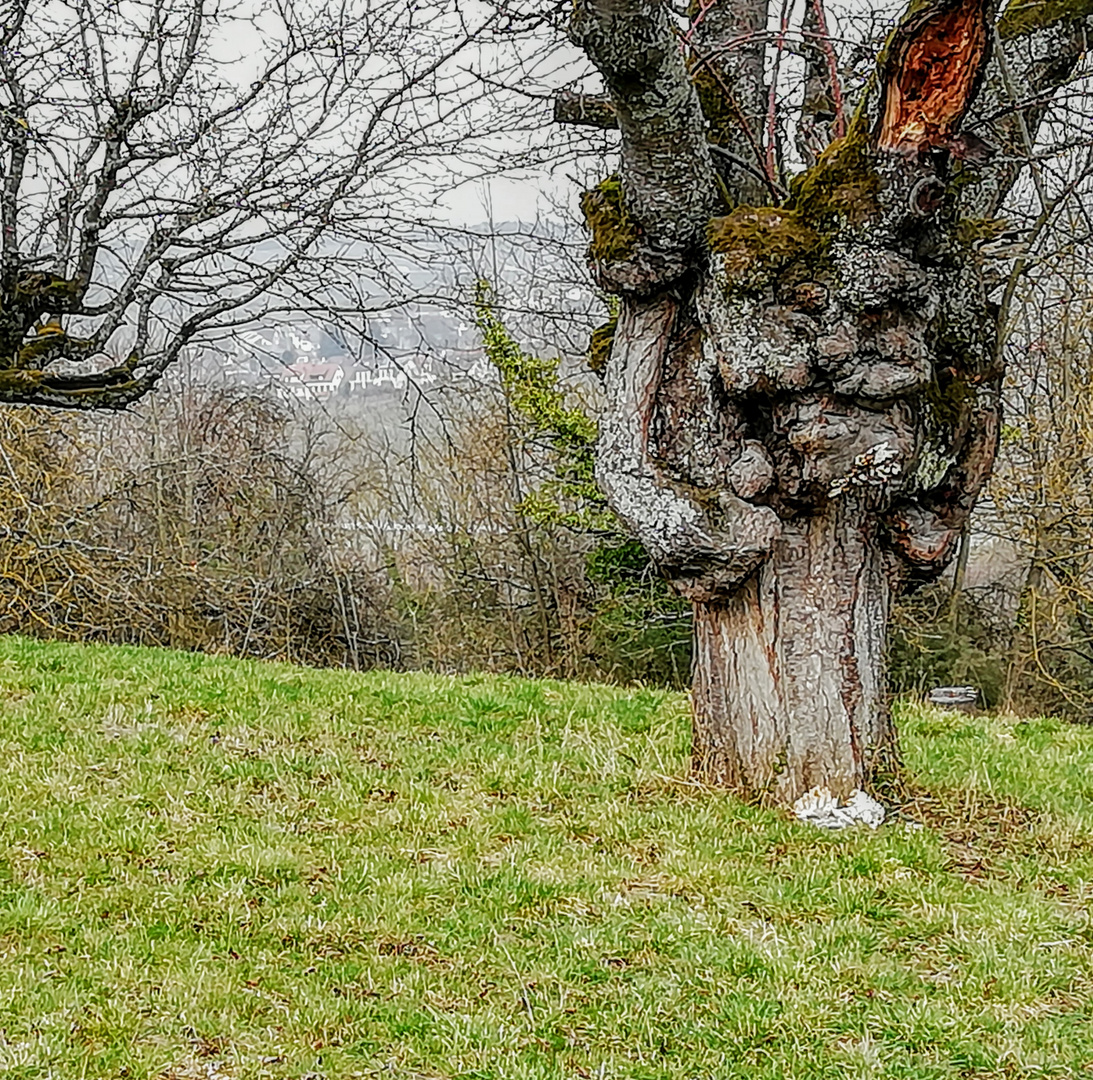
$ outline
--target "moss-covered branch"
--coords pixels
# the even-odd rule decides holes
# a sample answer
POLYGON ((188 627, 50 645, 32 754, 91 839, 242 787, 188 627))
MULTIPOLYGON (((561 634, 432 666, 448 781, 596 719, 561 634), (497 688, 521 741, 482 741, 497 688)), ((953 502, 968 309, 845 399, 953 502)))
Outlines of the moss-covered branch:
POLYGON ((1007 6, 997 24, 999 34, 1003 41, 1048 29, 1066 23, 1079 23, 1093 17, 1093 0, 1017 0, 1007 6))
POLYGON ((7 404, 29 404, 81 410, 121 410, 134 403, 155 385, 162 373, 158 366, 142 365, 140 358, 134 354, 121 364, 101 372, 85 374, 64 374, 29 368, 0 369, 0 402, 7 404))
POLYGON ((707 141, 706 126, 697 97, 681 55, 669 11, 657 0, 576 0, 570 33, 600 72, 612 101, 622 139, 621 181, 627 209, 641 229, 643 247, 649 255, 641 272, 625 283, 612 282, 612 290, 625 288, 648 293, 673 283, 688 272, 701 245, 706 222, 719 201, 719 191, 707 141))
POLYGON ((635 252, 640 234, 638 225, 626 206, 622 183, 617 175, 611 175, 594 188, 582 193, 580 205, 590 236, 589 256, 594 262, 606 264, 622 262, 631 258, 635 252))

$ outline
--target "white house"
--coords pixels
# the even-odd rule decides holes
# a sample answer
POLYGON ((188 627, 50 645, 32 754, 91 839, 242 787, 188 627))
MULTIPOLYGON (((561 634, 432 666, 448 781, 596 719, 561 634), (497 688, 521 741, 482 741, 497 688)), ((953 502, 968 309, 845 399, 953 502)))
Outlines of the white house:
POLYGON ((292 395, 300 399, 321 400, 327 399, 337 393, 345 378, 345 372, 341 364, 333 363, 302 363, 289 364, 285 369, 287 388, 292 395))

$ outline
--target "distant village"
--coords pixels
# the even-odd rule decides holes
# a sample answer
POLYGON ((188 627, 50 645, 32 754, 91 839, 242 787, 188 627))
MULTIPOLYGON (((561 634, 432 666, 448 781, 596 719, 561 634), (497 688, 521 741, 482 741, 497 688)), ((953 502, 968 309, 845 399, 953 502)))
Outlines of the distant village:
POLYGON ((232 353, 207 371, 212 378, 238 385, 275 385, 291 397, 307 402, 405 392, 414 388, 425 389, 440 382, 486 381, 493 372, 484 356, 477 328, 442 312, 416 312, 411 315, 395 313, 371 326, 368 339, 349 347, 335 330, 314 325, 280 325, 244 331, 236 337, 232 353))

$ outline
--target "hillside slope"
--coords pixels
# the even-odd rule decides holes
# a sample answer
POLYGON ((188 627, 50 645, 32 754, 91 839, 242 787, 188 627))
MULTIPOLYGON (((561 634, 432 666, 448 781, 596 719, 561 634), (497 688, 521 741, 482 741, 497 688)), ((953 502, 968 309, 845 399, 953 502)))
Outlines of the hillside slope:
POLYGON ((0 1075, 15 1078, 512 1078, 1074 1077, 1093 1070, 1093 729, 903 710, 904 751, 922 792, 906 809, 926 827, 897 820, 878 831, 828 835, 688 783, 686 701, 669 693, 498 678, 320 672, 152 650, 51 645, 0 637, 0 806, 0 1075))

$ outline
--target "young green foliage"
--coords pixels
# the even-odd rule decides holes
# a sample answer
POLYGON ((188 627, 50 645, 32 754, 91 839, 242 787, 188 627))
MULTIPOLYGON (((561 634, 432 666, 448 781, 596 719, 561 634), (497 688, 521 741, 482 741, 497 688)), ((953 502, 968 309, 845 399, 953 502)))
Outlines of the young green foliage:
POLYGON ((552 466, 555 476, 539 485, 523 502, 522 509, 531 519, 543 523, 554 523, 585 530, 612 528, 614 519, 594 478, 597 425, 581 409, 568 407, 558 379, 559 358, 545 359, 528 354, 517 343, 497 313, 490 284, 481 280, 477 287, 475 313, 486 356, 499 373, 506 400, 532 439, 546 439, 555 454, 552 466))
MULTIPOLYGON (((597 655, 617 655, 625 664, 635 655, 649 656, 643 669, 649 681, 680 685, 690 667, 690 607, 652 567, 647 554, 638 542, 628 537, 609 508, 595 478, 595 448, 598 427, 581 409, 568 407, 558 379, 558 360, 540 359, 522 350, 496 312, 489 282, 480 282, 476 299, 476 317, 488 359, 497 368, 509 406, 526 429, 528 440, 545 439, 553 449, 552 475, 523 498, 519 509, 532 521, 543 526, 558 525, 595 536, 586 560, 586 575, 600 593, 594 619, 597 655)), ((618 304, 611 302, 609 322, 594 333, 606 339, 602 352, 608 352, 618 316, 618 304)))

